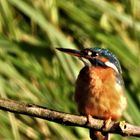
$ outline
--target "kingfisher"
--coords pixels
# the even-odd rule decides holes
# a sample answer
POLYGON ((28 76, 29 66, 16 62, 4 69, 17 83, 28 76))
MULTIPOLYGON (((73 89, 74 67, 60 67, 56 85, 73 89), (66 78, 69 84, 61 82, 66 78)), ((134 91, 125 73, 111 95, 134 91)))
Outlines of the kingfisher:
MULTIPOLYGON (((113 53, 106 49, 102 48, 86 48, 81 50, 77 50, 64 48, 57 48, 58 50, 71 55, 79 57, 83 62, 85 66, 82 68, 80 72, 76 81, 75 96, 75 100, 77 104, 79 112, 83 115, 87 116, 87 119, 90 124, 91 117, 102 119, 108 122, 112 120, 119 120, 122 115, 122 114, 126 107, 127 103, 126 98, 124 94, 124 84, 122 76, 122 70, 119 62, 117 58, 113 53)), ((108 140, 109 138, 109 134, 104 134, 101 132, 96 131, 92 129, 90 129, 90 136, 91 140, 108 140)))

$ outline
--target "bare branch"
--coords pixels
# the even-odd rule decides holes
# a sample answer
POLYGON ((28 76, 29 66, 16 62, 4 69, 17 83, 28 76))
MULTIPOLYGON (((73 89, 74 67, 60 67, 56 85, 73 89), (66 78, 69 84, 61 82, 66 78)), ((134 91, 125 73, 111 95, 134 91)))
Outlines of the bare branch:
POLYGON ((119 122, 116 122, 112 121, 105 129, 104 125, 104 121, 103 120, 95 119, 93 118, 92 122, 89 124, 86 117, 84 116, 75 115, 61 112, 56 111, 48 109, 47 108, 31 104, 27 104, 16 101, 11 100, 7 99, 0 99, 0 109, 3 110, 8 111, 19 114, 23 114, 26 115, 43 119, 51 121, 58 123, 67 125, 72 126, 76 126, 88 128, 92 128, 106 133, 114 133, 126 136, 133 136, 140 137, 140 127, 129 124, 123 121, 119 122))

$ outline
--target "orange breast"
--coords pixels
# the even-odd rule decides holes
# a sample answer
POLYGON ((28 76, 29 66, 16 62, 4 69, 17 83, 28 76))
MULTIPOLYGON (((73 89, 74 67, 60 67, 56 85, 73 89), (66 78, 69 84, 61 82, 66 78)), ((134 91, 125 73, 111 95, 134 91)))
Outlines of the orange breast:
POLYGON ((81 71, 78 77, 76 84, 75 99, 77 103, 79 112, 85 115, 89 115, 93 116, 97 118, 106 119, 111 118, 115 120, 121 117, 123 111, 126 107, 126 100, 123 93, 124 91, 123 87, 116 82, 116 73, 113 69, 109 68, 95 67, 89 67, 85 66, 81 71))

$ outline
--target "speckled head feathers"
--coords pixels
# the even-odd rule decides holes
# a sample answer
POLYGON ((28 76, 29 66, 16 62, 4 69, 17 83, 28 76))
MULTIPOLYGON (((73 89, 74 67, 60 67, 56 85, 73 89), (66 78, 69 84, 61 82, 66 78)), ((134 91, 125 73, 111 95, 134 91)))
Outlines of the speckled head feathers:
POLYGON ((95 53, 95 52, 100 56, 105 57, 107 59, 116 66, 119 72, 122 73, 121 67, 119 61, 115 55, 113 53, 106 49, 102 48, 89 48, 89 50, 95 53))

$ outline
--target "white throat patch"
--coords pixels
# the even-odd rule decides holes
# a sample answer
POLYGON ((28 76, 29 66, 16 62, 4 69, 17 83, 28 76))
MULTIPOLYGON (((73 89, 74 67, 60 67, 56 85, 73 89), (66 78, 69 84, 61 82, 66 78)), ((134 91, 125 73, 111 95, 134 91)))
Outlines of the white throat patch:
POLYGON ((85 58, 81 57, 80 56, 80 60, 84 63, 85 66, 92 66, 89 60, 85 58))
POLYGON ((108 61, 104 63, 106 64, 105 65, 113 69, 118 73, 119 73, 119 72, 116 66, 112 63, 108 61))

